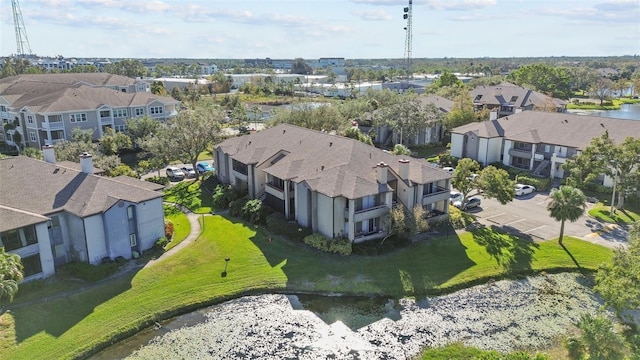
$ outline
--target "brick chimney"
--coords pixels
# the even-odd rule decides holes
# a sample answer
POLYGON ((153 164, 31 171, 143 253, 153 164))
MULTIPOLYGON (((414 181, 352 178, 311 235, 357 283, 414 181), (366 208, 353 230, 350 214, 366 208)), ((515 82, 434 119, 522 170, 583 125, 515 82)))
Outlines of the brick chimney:
POLYGON ((54 147, 53 145, 46 145, 42 147, 43 157, 44 157, 44 161, 48 163, 55 164, 56 162, 54 147))
POLYGON ((400 159, 399 162, 399 174, 402 180, 407 180, 409 176, 409 171, 410 161, 407 159, 400 159))
POLYGON ((377 179, 378 183, 382 184, 386 184, 388 180, 387 175, 388 171, 387 167, 387 163, 381 162, 377 164, 377 179))
POLYGON ((84 153, 80 155, 80 161, 81 171, 84 173, 88 174, 92 174, 94 173, 94 169, 92 155, 87 152, 84 152, 84 153))

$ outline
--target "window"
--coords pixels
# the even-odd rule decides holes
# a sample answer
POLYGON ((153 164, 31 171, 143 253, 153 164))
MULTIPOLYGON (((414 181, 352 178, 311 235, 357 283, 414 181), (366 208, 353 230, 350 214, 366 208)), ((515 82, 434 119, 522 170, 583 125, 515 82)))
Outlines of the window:
POLYGON ((480 101, 482 97, 482 95, 478 94, 480 95, 477 95, 474 99, 475 102, 480 101))
POLYGON ((127 109, 114 109, 113 112, 115 118, 123 118, 127 117, 127 109))
POLYGON ((0 111, 5 112, 6 111, 6 107, 1 105, 0 106, 0 111))
POLYGON ((33 124, 34 122, 34 120, 33 115, 27 115, 27 120, 28 124, 33 124))
POLYGON ((117 133, 120 132, 125 132, 126 130, 126 125, 115 125, 115 129, 114 129, 117 133))
POLYGON ((132 220, 134 216, 134 206, 128 206, 127 209, 127 216, 129 220, 132 220))
POLYGON ((31 131, 29 132, 30 140, 30 141, 35 142, 37 141, 36 133, 31 131))
POLYGON ((130 245, 131 247, 135 247, 137 245, 137 241, 136 234, 130 234, 130 245))
POLYGON ((4 247, 6 251, 14 250, 31 245, 36 244, 37 240, 35 229, 33 225, 19 229, 6 231, 7 232, 0 233, 0 247, 4 247))
POLYGON ((150 108, 150 114, 162 114, 163 112, 163 107, 161 106, 155 106, 150 108))
POLYGON ((100 118, 107 118, 111 117, 111 111, 109 110, 101 110, 100 113, 100 118))
POLYGON ((544 146, 544 151, 545 153, 549 153, 551 150, 550 144, 549 146, 548 144, 544 146))
POLYGON ((70 114, 70 120, 72 123, 79 122, 86 122, 87 120, 86 114, 84 113, 79 113, 77 114, 70 114))
POLYGON ((42 272, 41 262, 39 253, 34 255, 21 258, 24 270, 24 277, 26 277, 37 274, 42 272))
POLYGON ((57 228, 61 227, 60 226, 59 216, 52 216, 50 220, 48 221, 47 226, 48 224, 48 229, 57 228))
POLYGON ((512 96, 510 100, 511 103, 513 103, 517 101, 518 97, 519 96, 512 96))
POLYGON ((144 108, 135 108, 134 111, 135 116, 143 116, 144 114, 144 108))

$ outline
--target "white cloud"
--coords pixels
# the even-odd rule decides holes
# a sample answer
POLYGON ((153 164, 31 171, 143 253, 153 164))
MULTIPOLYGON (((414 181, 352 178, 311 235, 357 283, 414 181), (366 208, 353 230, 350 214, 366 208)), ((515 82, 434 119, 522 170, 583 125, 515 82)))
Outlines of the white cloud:
POLYGON ((354 11, 353 14, 359 17, 364 20, 369 21, 388 21, 394 19, 390 14, 383 10, 364 10, 362 11, 354 11))
POLYGON ((424 3, 429 7, 433 9, 442 10, 463 10, 480 9, 495 6, 496 4, 496 0, 428 0, 424 3))

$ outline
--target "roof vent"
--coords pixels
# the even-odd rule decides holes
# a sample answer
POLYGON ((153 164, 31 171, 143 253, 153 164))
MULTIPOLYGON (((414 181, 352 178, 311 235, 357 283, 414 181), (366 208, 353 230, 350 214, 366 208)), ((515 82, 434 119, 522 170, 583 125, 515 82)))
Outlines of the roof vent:
POLYGON ((323 164, 321 167, 321 170, 324 170, 325 166, 323 164))
POLYGON ((331 141, 329 144, 330 148, 331 147, 333 143, 331 141))
POLYGON ((287 133, 286 132, 286 129, 283 129, 283 134, 287 133))
POLYGON ((602 123, 600 123, 601 127, 605 128, 604 127, 606 126, 602 123))

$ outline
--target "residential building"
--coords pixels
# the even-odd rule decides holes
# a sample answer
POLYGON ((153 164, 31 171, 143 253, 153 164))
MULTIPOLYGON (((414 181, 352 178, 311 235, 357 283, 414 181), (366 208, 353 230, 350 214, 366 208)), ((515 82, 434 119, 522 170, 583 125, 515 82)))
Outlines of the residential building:
MULTIPOLYGON (((497 162, 531 171, 533 174, 553 178, 563 178, 567 175, 563 170, 562 165, 589 145, 592 139, 599 137, 606 132, 615 143, 620 143, 630 136, 640 139, 640 121, 560 113, 552 113, 532 111, 527 111, 493 120, 472 123, 455 128, 451 132, 451 155, 460 158, 471 158, 486 166, 497 162)), ((606 186, 612 181, 603 177, 603 182, 606 186)))
POLYGON ((253 134, 227 139, 215 148, 216 173, 221 183, 232 184, 247 192, 250 198, 258 198, 289 219, 331 238, 344 237, 355 243, 384 237, 386 233, 384 218, 395 202, 401 203, 410 209, 416 206, 423 206, 431 218, 438 219, 447 216, 451 175, 433 166, 421 159, 410 159, 399 157, 352 139, 286 124, 282 124, 253 134))
POLYGON ((43 149, 45 161, 19 156, 0 159, 0 246, 4 246, 6 251, 21 255, 26 280, 41 278, 54 274, 57 266, 73 261, 99 264, 103 259, 132 258, 151 248, 160 237, 164 236, 164 214, 162 204, 161 186, 125 176, 110 178, 94 175, 91 155, 83 154, 80 159, 81 171, 56 163, 53 146, 47 146, 43 149))
POLYGON ((483 109, 488 109, 495 113, 497 118, 514 114, 522 111, 533 110, 562 113, 566 111, 567 102, 561 99, 553 98, 538 92, 506 82, 495 86, 478 86, 470 92, 474 105, 478 110, 483 109))
POLYGON ((3 124, 12 124, 7 128, 3 128, 1 140, 10 145, 15 145, 13 133, 18 132, 22 135, 20 144, 39 148, 44 145, 51 144, 63 139, 70 139, 74 128, 94 130, 94 139, 100 139, 107 127, 122 132, 125 128, 127 119, 147 115, 161 122, 176 116, 181 103, 170 97, 160 96, 149 93, 149 83, 122 76, 102 73, 84 73, 82 74, 52 74, 22 75, 0 79, 0 114, 3 124))

